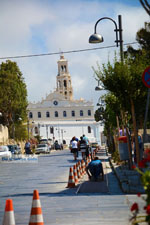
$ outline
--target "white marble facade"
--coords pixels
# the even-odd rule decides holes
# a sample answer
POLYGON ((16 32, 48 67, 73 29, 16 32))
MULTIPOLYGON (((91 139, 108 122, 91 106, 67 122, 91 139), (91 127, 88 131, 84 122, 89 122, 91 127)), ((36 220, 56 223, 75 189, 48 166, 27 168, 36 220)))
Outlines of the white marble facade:
POLYGON ((98 141, 100 145, 100 128, 99 123, 95 122, 94 115, 94 107, 93 102, 89 101, 85 101, 84 99, 74 100, 73 97, 73 89, 72 84, 71 77, 68 70, 68 62, 62 54, 58 63, 58 74, 56 77, 57 81, 57 85, 56 90, 48 95, 45 99, 40 102, 36 103, 29 103, 28 109, 29 113, 29 119, 30 127, 34 135, 35 134, 39 134, 43 138, 47 138, 53 141, 58 140, 59 143, 64 143, 69 144, 72 137, 75 136, 79 138, 81 135, 85 134, 89 139, 92 142, 98 141))

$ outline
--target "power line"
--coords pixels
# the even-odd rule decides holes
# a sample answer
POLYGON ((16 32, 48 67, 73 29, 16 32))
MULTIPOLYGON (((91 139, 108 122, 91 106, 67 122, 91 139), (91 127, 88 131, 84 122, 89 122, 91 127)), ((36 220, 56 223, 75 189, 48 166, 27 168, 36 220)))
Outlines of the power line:
MULTIPOLYGON (((86 49, 73 50, 60 52, 48 53, 36 54, 28 55, 12 56, 4 57, 0 57, 0 59, 9 59, 22 58, 37 57, 44 56, 48 56, 55 55, 63 53, 65 54, 74 53, 89 51, 104 49, 106 49, 116 47, 116 45, 111 45, 113 46, 107 46, 94 48, 86 49)), ((125 43, 124 45, 131 45, 139 43, 137 42, 133 42, 129 43, 125 43)))

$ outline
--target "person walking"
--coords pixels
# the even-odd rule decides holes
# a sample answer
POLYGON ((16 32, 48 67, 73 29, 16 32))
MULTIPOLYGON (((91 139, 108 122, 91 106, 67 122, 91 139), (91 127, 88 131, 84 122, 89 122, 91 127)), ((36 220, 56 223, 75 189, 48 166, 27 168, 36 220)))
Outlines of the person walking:
POLYGON ((72 152, 74 155, 74 160, 77 160, 78 154, 78 142, 75 137, 73 137, 71 143, 72 152))
POLYGON ((25 146, 25 153, 28 154, 32 154, 30 147, 31 145, 29 141, 26 141, 25 146))
POLYGON ((91 161, 86 168, 86 172, 90 180, 98 181, 98 179, 100 175, 102 176, 102 180, 104 180, 104 175, 103 168, 101 160, 100 161, 98 157, 95 157, 94 160, 91 161))
POLYGON ((84 141, 82 136, 81 136, 79 141, 78 144, 79 151, 81 151, 83 161, 86 157, 86 155, 87 145, 85 139, 84 141))
POLYGON ((85 135, 84 133, 83 135, 83 139, 86 143, 86 152, 85 153, 86 157, 89 157, 89 143, 90 145, 89 140, 85 135))

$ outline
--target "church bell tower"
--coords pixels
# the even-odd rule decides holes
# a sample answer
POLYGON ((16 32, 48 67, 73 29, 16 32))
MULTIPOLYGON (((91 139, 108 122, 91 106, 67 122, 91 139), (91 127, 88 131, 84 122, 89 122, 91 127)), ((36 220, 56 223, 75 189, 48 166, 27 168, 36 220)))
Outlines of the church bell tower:
POLYGON ((68 62, 64 57, 64 55, 62 55, 61 54, 60 59, 57 63, 58 63, 58 69, 57 82, 57 86, 56 91, 65 96, 65 99, 70 100, 74 99, 73 98, 73 90, 72 86, 71 77, 68 70, 68 62))

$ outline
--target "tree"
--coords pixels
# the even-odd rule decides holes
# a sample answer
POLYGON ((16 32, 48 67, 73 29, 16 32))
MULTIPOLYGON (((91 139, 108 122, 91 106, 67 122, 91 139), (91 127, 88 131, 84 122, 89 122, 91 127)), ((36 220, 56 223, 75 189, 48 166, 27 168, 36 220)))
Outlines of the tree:
POLYGON ((3 62, 0 66, 0 111, 2 115, 0 119, 1 124, 5 125, 8 127, 10 136, 12 137, 13 135, 14 127, 26 120, 27 114, 27 92, 26 85, 23 78, 22 74, 16 62, 13 62, 9 60, 5 62, 3 62))
POLYGON ((125 112, 130 112, 132 116, 133 124, 137 154, 137 160, 139 163, 139 151, 137 129, 136 123, 138 119, 137 115, 139 115, 141 111, 141 107, 139 107, 140 103, 141 101, 141 103, 145 102, 146 97, 146 90, 143 84, 141 79, 143 71, 148 66, 147 57, 146 59, 143 55, 135 58, 134 61, 131 57, 126 58, 124 62, 118 62, 116 58, 114 62, 113 66, 109 61, 107 65, 103 65, 101 70, 100 66, 99 65, 97 70, 93 69, 96 75, 102 83, 104 87, 104 89, 108 90, 116 96, 120 103, 121 109, 125 112), (136 117, 135 114, 135 108, 137 109, 136 113, 136 117), (138 107, 137 105, 138 102, 138 107))

